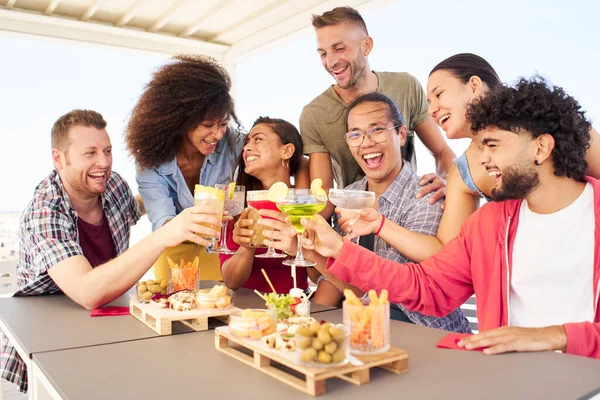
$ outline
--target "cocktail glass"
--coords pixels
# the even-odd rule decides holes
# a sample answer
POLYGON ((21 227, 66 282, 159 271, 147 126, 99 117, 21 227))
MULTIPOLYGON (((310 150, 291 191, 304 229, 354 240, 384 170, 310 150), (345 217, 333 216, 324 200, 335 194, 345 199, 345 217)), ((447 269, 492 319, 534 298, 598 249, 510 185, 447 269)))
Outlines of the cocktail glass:
MULTIPOLYGON (((196 184, 194 193, 195 205, 198 206, 207 206, 216 210, 219 213, 215 216, 219 221, 217 226, 206 223, 200 223, 200 225, 206 226, 215 230, 219 231, 222 223, 222 220, 224 205, 225 192, 216 188, 196 184)), ((204 238, 212 241, 214 246, 218 238, 203 235, 204 238)))
MULTIPOLYGON (((324 209, 328 198, 324 195, 315 195, 308 189, 290 189, 286 198, 277 202, 277 208, 288 215, 292 224, 297 232, 298 246, 296 257, 292 260, 285 260, 282 264, 297 267, 311 267, 317 264, 312 261, 304 259, 302 251, 301 237, 305 230, 305 228, 300 221, 303 217, 309 219, 314 215, 318 213, 324 209)), ((295 276, 295 268, 292 275, 295 276)))
POLYGON ((340 209, 342 217, 348 219, 349 223, 347 234, 351 234, 353 226, 359 218, 361 210, 372 206, 375 200, 375 193, 371 191, 352 190, 342 189, 330 189, 329 194, 329 201, 340 209))
MULTIPOLYGON (((263 225, 258 224, 258 218, 272 219, 268 217, 263 217, 258 214, 258 210, 266 209, 268 210, 279 211, 279 210, 274 202, 268 200, 268 190, 256 190, 254 191, 247 191, 247 197, 248 205, 255 210, 248 216, 255 220, 254 221, 253 225, 248 228, 254 231, 254 235, 251 239, 250 245, 253 247, 264 247, 264 240, 263 231, 268 228, 263 225)), ((267 252, 262 254, 254 255, 258 258, 286 258, 288 255, 277 253, 272 247, 268 247, 267 252)))
MULTIPOLYGON (((224 204, 224 210, 228 212, 229 216, 234 217, 242 213, 244 208, 245 192, 245 187, 240 185, 235 185, 233 192, 230 191, 230 185, 215 184, 214 187, 225 192, 224 204)), ((220 246, 216 249, 211 249, 209 253, 231 254, 236 253, 232 251, 227 247, 227 230, 228 222, 223 222, 222 224, 220 246)))

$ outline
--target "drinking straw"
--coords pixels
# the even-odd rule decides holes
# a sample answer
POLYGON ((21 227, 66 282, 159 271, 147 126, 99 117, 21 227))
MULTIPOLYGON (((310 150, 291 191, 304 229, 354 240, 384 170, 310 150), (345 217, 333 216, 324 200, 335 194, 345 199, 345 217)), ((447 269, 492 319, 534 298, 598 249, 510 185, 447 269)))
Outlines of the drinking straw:
POLYGON ((264 269, 265 268, 261 268, 261 270, 265 278, 271 289, 273 293, 277 294, 277 293, 274 287, 266 273, 264 269))
POLYGON ((266 302, 267 300, 259 291, 255 290, 253 291, 266 302))

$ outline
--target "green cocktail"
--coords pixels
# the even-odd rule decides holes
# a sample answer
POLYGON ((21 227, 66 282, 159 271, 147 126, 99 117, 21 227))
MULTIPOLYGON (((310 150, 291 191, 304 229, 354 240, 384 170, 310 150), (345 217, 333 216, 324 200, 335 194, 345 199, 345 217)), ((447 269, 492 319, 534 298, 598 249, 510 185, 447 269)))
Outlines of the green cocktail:
POLYGON ((314 215, 318 213, 324 209, 326 204, 324 203, 318 203, 316 204, 291 204, 279 205, 278 203, 278 208, 289 216, 291 222, 295 229, 298 234, 302 234, 305 230, 305 228, 300 222, 301 218, 306 218, 310 219, 314 215))
POLYGON ((313 261, 305 260, 302 253, 301 237, 305 230, 304 226, 300 222, 302 218, 310 218, 324 209, 328 198, 324 195, 314 195, 309 189, 290 189, 286 198, 276 203, 278 208, 289 216, 291 222, 297 232, 298 242, 298 247, 295 259, 291 260, 286 260, 282 263, 293 267, 292 274, 295 282, 295 266, 306 267, 311 267, 317 264, 313 261))

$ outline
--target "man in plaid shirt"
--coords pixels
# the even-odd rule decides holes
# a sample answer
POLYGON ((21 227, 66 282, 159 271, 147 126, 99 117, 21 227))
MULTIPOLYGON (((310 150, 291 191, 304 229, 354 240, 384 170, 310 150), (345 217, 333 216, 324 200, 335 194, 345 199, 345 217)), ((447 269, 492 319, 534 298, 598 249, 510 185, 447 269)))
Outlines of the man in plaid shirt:
MULTIPOLYGON (((349 106, 348 129, 345 138, 352 154, 365 173, 365 177, 347 186, 348 190, 368 190, 376 192, 377 200, 375 206, 379 211, 369 209, 366 217, 356 222, 352 229, 353 237, 360 237, 360 244, 372 250, 380 256, 402 263, 415 258, 426 258, 431 254, 419 254, 424 251, 404 245, 402 253, 377 235, 383 222, 381 215, 401 229, 408 235, 416 233, 435 237, 442 214, 439 202, 430 205, 428 196, 417 199, 416 195, 419 189, 419 179, 409 165, 401 159, 401 149, 406 139, 406 130, 401 113, 391 99, 380 93, 374 92, 359 97, 349 106)), ((392 318, 449 331, 470 332, 469 323, 461 310, 457 309, 445 317, 441 318, 423 315, 418 312, 406 310, 401 304, 392 305, 392 318)), ((321 278, 315 296, 315 302, 323 302, 327 304, 339 303, 342 295, 339 289, 350 286, 327 273, 325 278, 321 278)), ((338 221, 344 229, 348 227, 348 220, 343 218, 338 221)), ((358 293, 362 293, 358 288, 351 288, 358 293)))
MULTIPOLYGON (((14 296, 49 294, 62 292, 87 309, 92 310, 112 301, 126 292, 144 275, 164 250, 188 240, 207 247, 211 243, 195 234, 200 233, 217 237, 219 232, 198 224, 203 221, 219 227, 215 210, 204 207, 193 207, 185 210, 172 220, 127 251, 129 244, 130 229, 141 217, 140 207, 127 184, 120 176, 112 171, 112 148, 103 117, 99 113, 88 110, 73 110, 57 120, 52 129, 52 157, 55 168, 35 189, 34 196, 21 216, 19 236, 20 246, 17 268, 18 290, 14 296)), ((4 334, 0 332, 0 369, 3 378, 16 383, 22 392, 26 392, 28 384, 26 366, 4 334)))

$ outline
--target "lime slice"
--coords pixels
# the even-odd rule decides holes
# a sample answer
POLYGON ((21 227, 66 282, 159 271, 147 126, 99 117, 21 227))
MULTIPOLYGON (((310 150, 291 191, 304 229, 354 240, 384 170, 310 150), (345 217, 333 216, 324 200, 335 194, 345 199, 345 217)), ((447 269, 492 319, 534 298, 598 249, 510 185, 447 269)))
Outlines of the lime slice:
POLYGON ((276 202, 284 200, 287 196, 289 191, 287 185, 283 182, 275 182, 271 187, 268 192, 268 196, 269 201, 276 202))
POLYGON ((234 183, 236 182, 231 182, 229 185, 228 195, 228 199, 232 199, 233 197, 234 192, 236 184, 234 183))
POLYGON ((326 196, 326 192, 323 188, 323 181, 319 178, 315 178, 311 183, 310 188, 312 193, 317 196, 326 196))

